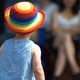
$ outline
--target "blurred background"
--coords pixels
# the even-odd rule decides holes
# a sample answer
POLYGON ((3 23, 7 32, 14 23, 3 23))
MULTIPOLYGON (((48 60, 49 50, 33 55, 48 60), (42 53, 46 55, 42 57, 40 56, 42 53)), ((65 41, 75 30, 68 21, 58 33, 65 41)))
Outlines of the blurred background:
POLYGON ((42 53, 42 63, 44 70, 46 78, 46 80, 80 80, 80 0, 0 0, 0 47, 6 39, 12 38, 16 35, 15 34, 8 30, 6 27, 4 20, 4 12, 7 7, 11 6, 17 2, 24 1, 29 1, 33 3, 34 3, 37 8, 37 9, 42 10, 45 14, 46 17, 45 18, 44 24, 42 25, 40 29, 35 32, 34 33, 31 37, 31 41, 32 40, 41 47, 42 53))

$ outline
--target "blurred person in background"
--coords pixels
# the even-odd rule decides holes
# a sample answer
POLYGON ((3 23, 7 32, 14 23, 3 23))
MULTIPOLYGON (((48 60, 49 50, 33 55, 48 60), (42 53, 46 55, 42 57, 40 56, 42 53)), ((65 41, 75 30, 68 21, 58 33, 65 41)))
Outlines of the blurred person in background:
POLYGON ((45 13, 45 19, 44 23, 41 28, 32 35, 31 39, 37 44, 41 47, 42 53, 42 62, 46 77, 47 80, 49 80, 51 76, 51 72, 49 72, 53 69, 51 68, 49 67, 51 67, 50 64, 52 65, 50 60, 52 56, 53 53, 52 48, 51 44, 52 46, 52 40, 51 42, 52 38, 51 33, 50 34, 51 24, 50 23, 51 19, 51 15, 54 11, 58 9, 58 5, 56 4, 54 0, 35 0, 38 2, 36 3, 35 3, 37 8, 41 10, 45 13))
POLYGON ((53 25, 52 23, 53 28, 53 32, 55 37, 55 40, 53 46, 57 48, 58 50, 58 54, 57 63, 56 61, 54 76, 52 80, 59 80, 62 73, 66 64, 66 60, 69 62, 70 66, 75 78, 73 79, 76 80, 80 80, 80 70, 75 58, 75 49, 73 41, 77 41, 78 39, 77 35, 79 34, 80 30, 79 14, 79 0, 61 0, 59 1, 60 3, 60 11, 55 11, 52 16, 52 21, 53 25))
MULTIPOLYGON (((51 19, 51 15, 54 11, 58 9, 58 6, 55 2, 55 0, 35 0, 39 3, 36 3, 36 7, 41 10, 45 13, 45 19, 44 23, 40 29, 39 29, 37 33, 38 34, 38 38, 37 41, 34 42, 38 42, 36 43, 42 47, 42 46, 46 46, 43 44, 45 44, 46 40, 47 39, 52 36, 51 35, 50 32, 51 34, 50 30, 51 32, 51 21, 50 23, 51 19)), ((35 34, 35 32, 34 35, 37 35, 35 34)), ((35 36, 34 36, 34 37, 35 37, 35 36)))
POLYGON ((34 0, 37 2, 35 4, 37 8, 41 10, 45 13, 45 18, 46 16, 44 23, 41 28, 41 30, 40 28, 37 33, 36 31, 33 35, 35 36, 32 36, 33 41, 37 43, 37 44, 41 46, 44 45, 45 40, 46 32, 49 32, 50 28, 51 15, 53 11, 55 11, 58 7, 59 6, 55 3, 51 1, 55 1, 53 0, 34 0), (39 35, 39 37, 36 36, 39 35), (38 33, 39 33, 39 34, 38 35, 38 33), (42 33, 42 34, 41 35, 41 33, 42 33))
POLYGON ((38 4, 36 4, 37 8, 40 8, 38 9, 43 10, 44 14, 45 12, 46 17, 45 21, 42 27, 43 28, 45 28, 47 30, 51 29, 50 28, 51 15, 53 11, 54 12, 57 8, 58 10, 58 6, 55 2, 54 4, 54 0, 38 0, 38 4))

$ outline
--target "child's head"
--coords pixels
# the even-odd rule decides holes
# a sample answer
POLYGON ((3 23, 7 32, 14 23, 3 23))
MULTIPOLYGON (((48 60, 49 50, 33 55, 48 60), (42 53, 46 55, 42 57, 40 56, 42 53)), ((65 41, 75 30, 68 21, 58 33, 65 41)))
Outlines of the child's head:
POLYGON ((14 5, 6 9, 4 15, 6 24, 9 29, 13 32, 20 35, 29 35, 33 32, 37 30, 43 23, 44 19, 45 16, 43 12, 38 10, 37 9, 32 3, 28 2, 21 2, 17 3, 14 5))

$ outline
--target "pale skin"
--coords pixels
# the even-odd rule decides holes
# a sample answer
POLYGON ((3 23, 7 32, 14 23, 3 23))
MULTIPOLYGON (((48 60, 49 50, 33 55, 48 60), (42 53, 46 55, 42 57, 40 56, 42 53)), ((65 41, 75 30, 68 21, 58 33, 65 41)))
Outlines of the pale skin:
MULTIPOLYGON (((35 78, 37 79, 35 80, 45 80, 44 72, 42 67, 41 60, 41 51, 38 45, 34 44, 33 46, 32 44, 32 52, 31 50, 32 54, 32 60, 33 58, 32 62, 32 66, 35 78)), ((18 40, 29 39, 31 35, 32 34, 25 35, 21 35, 17 34, 16 37, 12 38, 15 40, 18 40)), ((0 47, 0 55, 1 53, 2 47, 1 49, 0 47)))
POLYGON ((0 50, 0 54, 1 56, 2 47, 1 45, 0 50))
POLYGON ((33 69, 36 80, 45 80, 43 69, 41 63, 41 51, 38 45, 33 45, 32 50, 33 62, 32 61, 33 65, 33 69))
POLYGON ((1 47, 0 49, 0 56, 1 54, 1 47))
POLYGON ((53 12, 52 21, 55 23, 52 24, 53 28, 53 31, 56 38, 54 44, 58 49, 58 58, 56 63, 54 75, 59 77, 59 75, 60 77, 64 69, 66 60, 67 59, 70 65, 71 69, 74 75, 75 74, 76 74, 80 72, 79 66, 78 65, 75 59, 75 50, 74 45, 72 41, 72 36, 73 36, 79 33, 79 31, 80 25, 74 26, 73 28, 65 29, 61 27, 60 28, 57 21, 57 17, 58 13, 56 10, 54 14, 53 12))

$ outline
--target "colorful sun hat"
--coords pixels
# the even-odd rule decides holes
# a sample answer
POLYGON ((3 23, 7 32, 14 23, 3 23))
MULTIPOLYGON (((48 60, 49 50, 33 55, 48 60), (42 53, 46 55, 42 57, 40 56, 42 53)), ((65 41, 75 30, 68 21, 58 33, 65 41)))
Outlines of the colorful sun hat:
POLYGON ((15 33, 22 34, 26 34, 31 33, 35 31, 43 24, 45 16, 43 12, 39 10, 37 10, 37 9, 32 3, 28 2, 18 2, 20 3, 16 3, 15 5, 8 7, 5 11, 4 15, 6 24, 9 29, 15 33))

